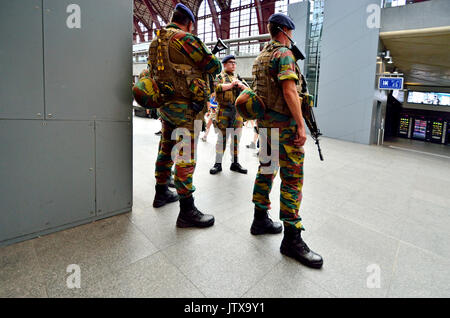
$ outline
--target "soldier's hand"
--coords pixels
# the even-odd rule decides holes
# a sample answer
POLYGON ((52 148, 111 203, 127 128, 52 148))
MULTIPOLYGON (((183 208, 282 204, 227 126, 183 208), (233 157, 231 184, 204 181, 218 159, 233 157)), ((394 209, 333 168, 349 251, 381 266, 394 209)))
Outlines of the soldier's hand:
POLYGON ((305 126, 303 124, 302 126, 297 128, 297 131, 296 138, 294 141, 294 145, 298 147, 303 147, 306 142, 307 138, 305 126))

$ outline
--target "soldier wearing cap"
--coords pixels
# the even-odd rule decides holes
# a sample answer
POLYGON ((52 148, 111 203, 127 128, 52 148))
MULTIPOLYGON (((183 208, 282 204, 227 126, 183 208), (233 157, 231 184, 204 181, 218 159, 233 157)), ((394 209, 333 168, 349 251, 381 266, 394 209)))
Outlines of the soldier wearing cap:
POLYGON ((261 161, 255 181, 253 195, 253 201, 255 205, 254 218, 251 228, 251 233, 255 235, 262 234, 275 234, 283 231, 280 223, 272 221, 267 215, 271 203, 269 197, 273 182, 279 168, 281 178, 280 201, 280 218, 284 226, 284 236, 280 249, 281 253, 313 268, 320 268, 323 263, 322 257, 309 249, 301 236, 301 232, 304 228, 299 215, 299 210, 302 197, 304 152, 303 147, 307 139, 304 120, 303 120, 299 95, 301 91, 301 74, 291 49, 290 38, 295 27, 293 21, 286 15, 279 13, 270 16, 268 27, 271 36, 271 40, 260 53, 253 66, 253 87, 254 91, 264 104, 265 110, 263 117, 257 120, 260 129, 261 151, 268 154, 278 153, 278 162, 274 163, 261 161), (279 141, 272 144, 272 128, 278 129, 279 141))
POLYGON ((194 121, 197 116, 204 108, 210 92, 207 83, 207 73, 214 77, 221 72, 221 63, 210 51, 198 37, 192 34, 194 28, 195 18, 190 9, 180 3, 175 6, 170 24, 156 32, 156 38, 151 42, 149 50, 149 67, 150 75, 158 84, 163 103, 158 110, 162 121, 162 131, 155 171, 156 183, 156 192, 153 204, 154 207, 160 207, 170 202, 180 201, 180 211, 177 221, 177 227, 207 227, 214 225, 214 217, 199 211, 194 203, 193 193, 195 189, 192 179, 196 164, 195 156, 196 146, 194 130, 194 121), (181 146, 177 149, 178 155, 175 164, 175 186, 177 194, 172 193, 168 188, 172 167, 174 163, 171 155, 174 145, 181 146), (172 140, 172 133, 179 132, 188 132, 190 136, 177 135, 177 140, 172 140), (185 149, 190 149, 190 156, 183 153, 185 149))
POLYGON ((216 119, 216 128, 220 133, 217 140, 216 147, 216 157, 215 164, 209 174, 216 174, 222 171, 222 160, 226 147, 227 139, 231 134, 230 147, 232 162, 230 170, 240 173, 246 174, 247 170, 243 168, 238 161, 238 151, 241 134, 241 130, 243 126, 243 119, 236 110, 235 101, 239 94, 245 88, 244 84, 235 76, 236 63, 234 55, 228 55, 222 59, 223 71, 217 77, 215 86, 216 100, 218 103, 218 111, 216 119))

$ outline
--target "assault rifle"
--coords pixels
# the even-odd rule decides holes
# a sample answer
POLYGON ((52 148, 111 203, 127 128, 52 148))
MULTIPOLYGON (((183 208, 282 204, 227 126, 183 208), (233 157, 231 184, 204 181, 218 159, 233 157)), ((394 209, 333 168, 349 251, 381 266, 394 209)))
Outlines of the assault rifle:
MULTIPOLYGON (((212 50, 212 54, 214 55, 223 50, 228 49, 228 48, 220 37, 212 50)), ((192 106, 192 108, 196 114, 200 112, 204 109, 204 105, 199 105, 199 104, 195 102, 191 102, 192 106)), ((208 75, 208 79, 210 91, 211 95, 214 91, 214 79, 209 73, 208 75)))
MULTIPOLYGON (((212 50, 212 54, 215 55, 220 52, 224 50, 228 49, 228 46, 224 43, 222 39, 218 38, 217 42, 212 50)), ((211 95, 214 91, 214 79, 211 75, 207 75, 209 76, 209 84, 211 92, 211 95)))
MULTIPOLYGON (((302 76, 302 92, 300 97, 302 102, 302 114, 304 118, 306 124, 316 145, 317 145, 320 159, 322 161, 324 161, 320 146, 319 137, 323 135, 318 128, 315 118, 313 110, 313 103, 314 97, 308 94, 307 83, 303 75, 302 76)), ((291 50, 296 60, 296 61, 305 59, 305 57, 298 47, 297 47, 295 42, 279 27, 278 29, 290 40, 291 44, 291 50)))
MULTIPOLYGON (((306 124, 314 141, 317 146, 319 154, 320 160, 324 161, 319 142, 319 138, 322 134, 319 129, 316 122, 313 110, 314 101, 314 97, 308 94, 306 89, 306 92, 301 94, 301 100, 302 114, 306 124)), ((302 74, 302 80, 306 87, 306 82, 302 74)))
POLYGON ((228 48, 225 43, 224 43, 222 39, 219 38, 212 51, 212 55, 213 53, 214 55, 219 52, 223 50, 228 49, 228 48))
POLYGON ((238 80, 242 82, 246 87, 250 88, 250 86, 238 73, 237 76, 238 80))

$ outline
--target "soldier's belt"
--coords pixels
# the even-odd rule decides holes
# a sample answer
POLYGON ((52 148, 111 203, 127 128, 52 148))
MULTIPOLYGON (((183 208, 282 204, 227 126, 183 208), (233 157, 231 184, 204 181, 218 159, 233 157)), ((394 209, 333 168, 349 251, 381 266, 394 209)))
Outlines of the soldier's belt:
MULTIPOLYGON (((285 128, 297 126, 297 124, 296 123, 292 124, 292 120, 288 120, 290 121, 282 122, 271 122, 270 125, 272 127, 260 127, 263 128, 285 128)), ((269 120, 266 118, 262 119, 265 120, 269 120)))

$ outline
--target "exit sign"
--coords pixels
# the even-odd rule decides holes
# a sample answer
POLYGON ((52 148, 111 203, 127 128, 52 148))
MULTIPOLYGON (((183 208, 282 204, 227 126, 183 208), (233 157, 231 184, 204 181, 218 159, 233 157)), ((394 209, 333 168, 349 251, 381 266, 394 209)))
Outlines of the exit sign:
POLYGON ((378 85, 380 90, 402 90, 403 88, 404 78, 400 77, 381 77, 380 76, 378 85))

